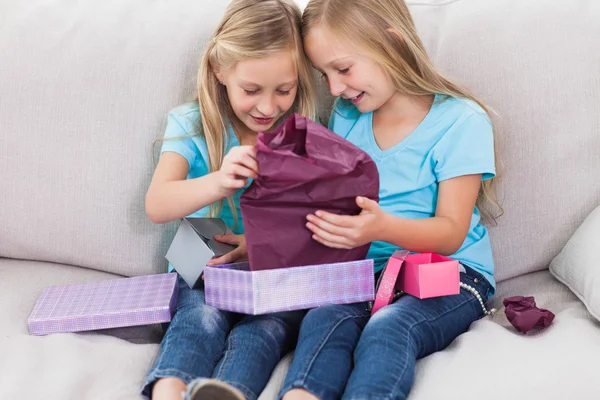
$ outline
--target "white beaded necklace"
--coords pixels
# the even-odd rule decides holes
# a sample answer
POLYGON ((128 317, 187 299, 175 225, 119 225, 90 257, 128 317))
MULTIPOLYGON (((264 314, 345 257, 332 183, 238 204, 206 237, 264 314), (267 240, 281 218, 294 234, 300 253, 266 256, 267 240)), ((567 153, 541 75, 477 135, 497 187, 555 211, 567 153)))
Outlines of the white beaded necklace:
MULTIPOLYGON (((463 282, 459 282, 460 287, 468 291, 476 297, 480 304, 483 310, 484 315, 488 316, 493 314, 497 311, 494 307, 488 311, 481 296, 477 290, 473 287, 463 282)), ((405 293, 398 290, 395 294, 392 302, 394 302, 400 298, 405 293)), ((369 302, 368 310, 370 311, 372 308, 372 302, 369 302)), ((474 281, 477 282, 477 280, 474 281)))
MULTIPOLYGON (((484 313, 484 315, 493 315, 496 311, 496 309, 494 308, 487 310, 484 302, 481 296, 477 290, 473 287, 469 285, 462 282, 460 282, 460 287, 468 291, 474 295, 480 303, 484 313)), ((477 282, 477 280, 474 281, 477 282)))

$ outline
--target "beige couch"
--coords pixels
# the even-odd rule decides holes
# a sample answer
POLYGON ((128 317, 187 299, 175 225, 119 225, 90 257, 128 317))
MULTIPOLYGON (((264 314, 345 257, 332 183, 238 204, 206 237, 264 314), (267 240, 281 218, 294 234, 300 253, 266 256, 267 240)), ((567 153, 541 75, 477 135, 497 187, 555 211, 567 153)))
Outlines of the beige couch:
MULTIPOLYGON (((152 141, 161 136, 167 111, 194 96, 195 74, 201 49, 228 0, 85 0, 0 0, 0 399, 136 399, 145 374, 158 351, 161 331, 159 326, 119 329, 102 332, 29 337, 25 321, 42 289, 47 286, 163 272, 166 267, 163 257, 176 225, 153 225, 144 214, 143 199, 153 170, 152 141)), ((450 76, 466 83, 496 111, 498 145, 503 162, 501 195, 506 213, 491 230, 497 268, 498 292, 492 303, 500 312, 478 322, 446 350, 420 361, 411 399, 600 399, 597 363, 600 358, 600 327, 573 293, 550 275, 548 266, 600 198, 600 2, 579 0, 436 0, 411 2, 411 8, 424 42, 436 64, 450 76), (534 295, 539 305, 557 314, 553 326, 534 335, 518 335, 505 318, 500 302, 510 295, 534 295)), ((279 366, 262 398, 274 398, 290 356, 279 366)))

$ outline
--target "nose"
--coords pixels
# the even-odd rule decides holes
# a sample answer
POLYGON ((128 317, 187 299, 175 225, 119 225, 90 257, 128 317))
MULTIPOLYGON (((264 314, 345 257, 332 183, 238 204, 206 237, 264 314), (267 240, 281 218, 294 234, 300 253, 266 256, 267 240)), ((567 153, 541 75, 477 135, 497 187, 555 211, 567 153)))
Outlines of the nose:
POLYGON ((262 98, 260 102, 257 106, 257 110, 263 115, 267 117, 272 117, 275 113, 276 106, 275 99, 271 96, 266 96, 262 98))
POLYGON ((342 94, 346 88, 346 85, 343 84, 340 79, 336 77, 333 77, 328 79, 329 89, 330 91, 333 96, 338 96, 342 94))

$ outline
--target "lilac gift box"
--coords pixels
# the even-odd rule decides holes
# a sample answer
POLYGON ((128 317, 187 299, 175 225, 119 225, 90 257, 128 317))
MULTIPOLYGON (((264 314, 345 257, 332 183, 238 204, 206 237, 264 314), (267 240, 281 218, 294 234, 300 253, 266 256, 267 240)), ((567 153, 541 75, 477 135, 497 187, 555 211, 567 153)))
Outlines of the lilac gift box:
POLYGON ((406 293, 422 299, 441 296, 454 295, 460 293, 460 274, 458 261, 435 253, 416 253, 406 257, 404 264, 401 268, 396 288, 406 293))
POLYGON ((45 335, 55 333, 86 331, 120 327, 144 325, 169 322, 174 312, 178 294, 177 273, 169 273, 78 284, 47 287, 42 292, 28 319, 29 333, 33 335, 45 335))
POLYGON ((241 263, 212 266, 208 266, 204 269, 205 299, 207 304, 219 309, 246 314, 257 314, 313 308, 329 304, 345 304, 374 300, 374 272, 373 259, 356 261, 276 269, 251 271, 248 263, 241 263))

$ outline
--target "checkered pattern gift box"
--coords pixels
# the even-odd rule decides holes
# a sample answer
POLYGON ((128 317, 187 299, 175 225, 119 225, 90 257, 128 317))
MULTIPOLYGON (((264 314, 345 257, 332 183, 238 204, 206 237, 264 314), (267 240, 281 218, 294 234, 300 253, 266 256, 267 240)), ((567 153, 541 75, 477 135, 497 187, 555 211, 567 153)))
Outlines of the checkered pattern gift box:
POLYGON ((256 156, 260 173, 240 197, 240 206, 248 252, 249 263, 204 268, 206 303, 220 309, 249 314, 260 314, 272 312, 312 308, 328 304, 352 303, 374 300, 374 269, 372 260, 365 260, 370 243, 350 249, 336 249, 325 246, 312 238, 312 233, 306 226, 306 216, 319 210, 346 216, 358 215, 362 211, 355 201, 358 195, 378 202, 379 176, 376 165, 369 155, 355 145, 321 125, 297 114, 292 114, 272 132, 262 132, 257 135, 256 156))
POLYGON ((56 333, 87 331, 111 328, 156 324, 170 321, 175 309, 178 291, 177 273, 169 273, 78 284, 47 287, 41 293, 28 319, 29 331, 31 335, 44 335, 56 333))
POLYGON ((374 286, 373 259, 355 261, 255 271, 250 270, 249 263, 228 264, 204 268, 205 292, 205 300, 207 304, 219 309, 252 315, 319 307, 328 304, 345 304, 374 300, 374 286))

